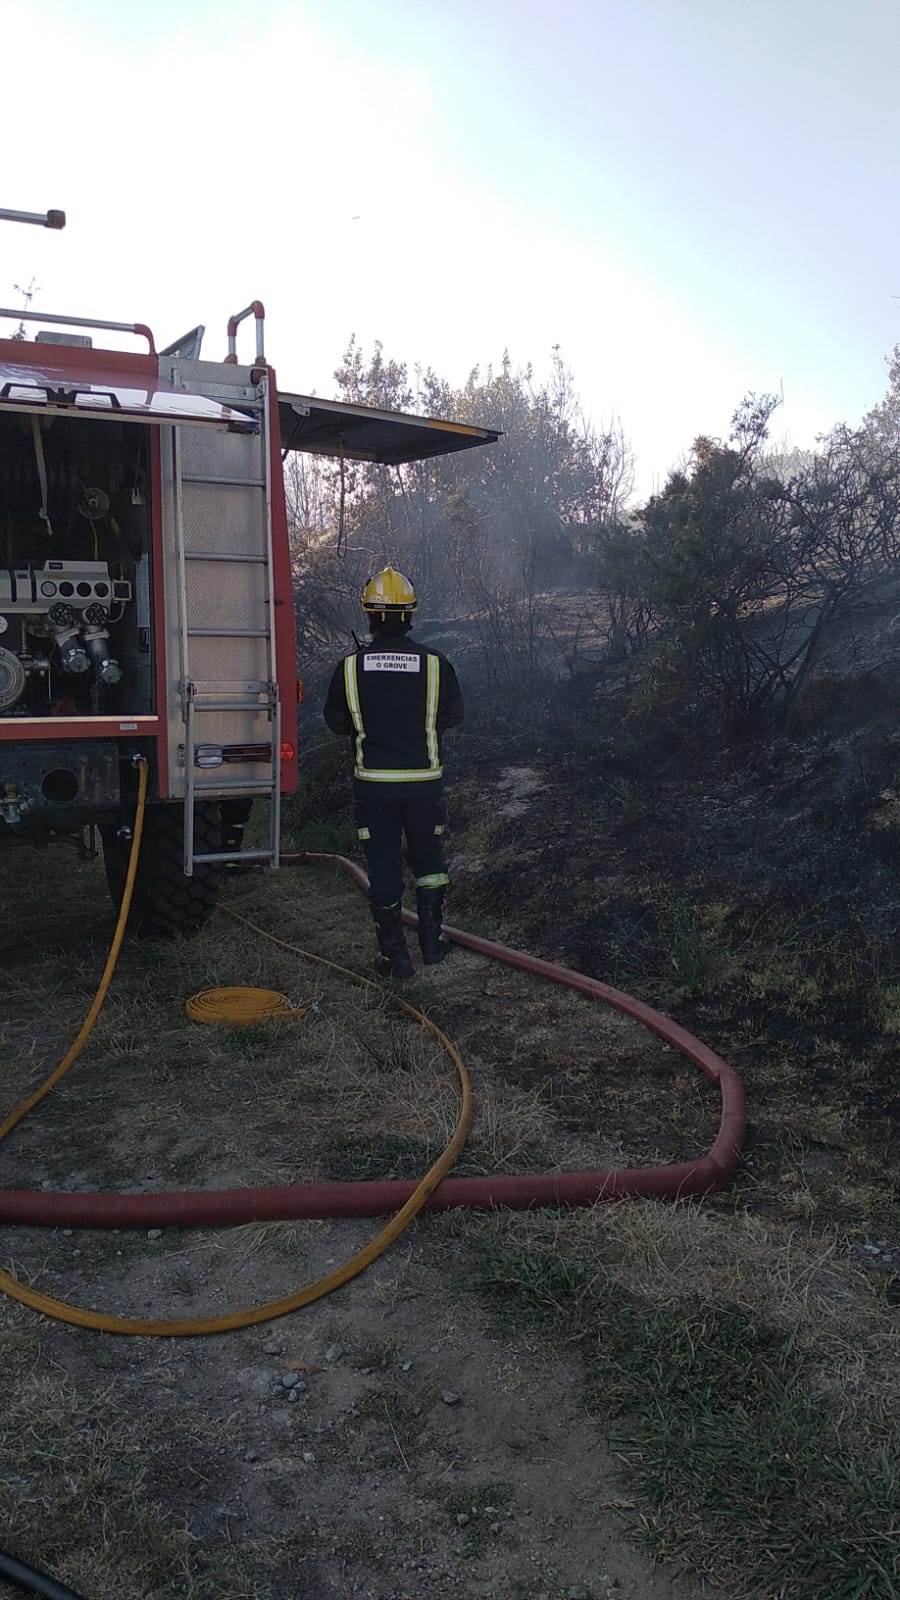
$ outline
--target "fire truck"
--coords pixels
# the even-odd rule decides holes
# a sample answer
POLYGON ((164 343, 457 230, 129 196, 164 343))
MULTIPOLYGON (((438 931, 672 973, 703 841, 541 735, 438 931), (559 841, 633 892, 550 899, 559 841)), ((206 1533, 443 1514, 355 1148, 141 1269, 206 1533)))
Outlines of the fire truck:
MULTIPOLYGON (((486 444, 499 436, 490 430, 281 391, 264 352, 264 305, 255 300, 227 323, 227 353, 221 361, 201 359, 202 326, 158 351, 149 326, 0 308, 11 336, 0 336, 0 847, 71 839, 85 854, 89 830, 99 830, 110 891, 117 902, 124 884, 137 792, 136 757, 149 764, 148 802, 133 902, 133 925, 149 935, 192 930, 205 922, 214 907, 224 865, 238 858, 279 866, 281 796, 296 790, 298 685, 291 566, 282 463, 291 450, 341 459, 396 465, 486 444), (252 851, 240 851, 240 824, 254 799, 268 800, 268 839, 252 851), (236 356, 239 326, 253 319, 255 358, 243 365, 236 356), (124 333, 143 348, 122 349, 124 333)), ((0 213, 1 217, 63 225, 28 214, 0 213)))

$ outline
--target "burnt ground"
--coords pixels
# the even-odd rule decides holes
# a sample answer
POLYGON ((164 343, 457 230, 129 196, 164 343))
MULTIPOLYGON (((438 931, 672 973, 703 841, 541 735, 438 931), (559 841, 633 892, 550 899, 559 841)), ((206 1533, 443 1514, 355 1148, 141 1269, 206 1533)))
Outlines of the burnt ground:
POLYGON ((782 1209, 786 1183, 821 1220, 884 1231, 867 1213, 869 1189, 878 1190, 875 1212, 892 1220, 895 1245, 900 1246, 896 1177, 900 1155, 896 1063, 900 1016, 900 735, 896 724, 900 671, 889 609, 835 639, 787 730, 742 741, 706 739, 694 732, 651 734, 629 723, 617 674, 589 673, 557 689, 533 733, 498 728, 502 764, 485 755, 486 738, 474 740, 473 770, 466 770, 464 742, 451 788, 451 818, 457 832, 452 915, 461 925, 499 928, 507 940, 615 985, 670 1013, 729 1060, 740 1072, 752 1103, 746 1157, 736 1190, 756 1207, 782 1209), (483 807, 485 775, 492 771, 497 801, 489 817, 483 807))
POLYGON ((456 869, 453 915, 465 926, 500 922, 506 940, 612 983, 673 1014, 739 1069, 754 1103, 745 1171, 757 1182, 779 1181, 787 1152, 804 1147, 803 1172, 812 1180, 818 1166, 852 1166, 889 1184, 897 1169, 895 879, 881 851, 894 840, 878 831, 886 808, 881 782, 836 795, 834 757, 788 753, 779 776, 706 770, 702 787, 676 774, 629 782, 627 795, 601 806, 540 765, 540 795, 521 816, 494 824, 489 844, 475 866, 464 854, 456 869))

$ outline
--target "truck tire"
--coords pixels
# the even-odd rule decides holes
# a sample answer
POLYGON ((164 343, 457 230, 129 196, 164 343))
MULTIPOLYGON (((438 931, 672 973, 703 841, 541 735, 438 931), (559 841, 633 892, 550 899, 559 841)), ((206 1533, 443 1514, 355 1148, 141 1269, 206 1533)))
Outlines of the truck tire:
MULTIPOLYGON (((164 937, 195 932, 208 921, 216 906, 222 875, 219 865, 199 865, 190 878, 183 871, 184 817, 182 804, 159 804, 147 807, 128 928, 144 937, 164 937)), ((120 835, 117 824, 107 824, 101 828, 107 880, 114 905, 119 907, 124 889, 131 840, 120 835)), ((214 853, 220 849, 221 822, 218 804, 202 801, 195 806, 194 833, 195 854, 214 853)))

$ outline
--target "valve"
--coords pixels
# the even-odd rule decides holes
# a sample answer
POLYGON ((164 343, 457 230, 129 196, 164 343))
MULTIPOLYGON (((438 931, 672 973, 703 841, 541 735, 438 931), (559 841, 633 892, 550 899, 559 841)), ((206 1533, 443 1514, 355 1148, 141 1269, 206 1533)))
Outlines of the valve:
POLYGON ((85 646, 96 664, 100 682, 109 685, 119 683, 122 677, 122 669, 117 660, 109 655, 107 647, 109 635, 105 628, 95 627, 85 629, 83 637, 85 646))
POLYGON ((79 637, 77 627, 58 631, 55 640, 58 649, 62 670, 79 676, 89 670, 90 663, 88 655, 79 637))

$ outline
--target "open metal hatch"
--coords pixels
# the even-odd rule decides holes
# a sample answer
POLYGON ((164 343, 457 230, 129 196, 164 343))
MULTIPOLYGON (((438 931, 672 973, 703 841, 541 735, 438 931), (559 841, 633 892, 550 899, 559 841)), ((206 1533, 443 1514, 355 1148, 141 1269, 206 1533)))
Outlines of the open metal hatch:
POLYGON ((501 435, 495 430, 302 395, 279 393, 279 418, 283 451, 296 450, 352 460, 395 465, 438 456, 495 442, 501 435))

